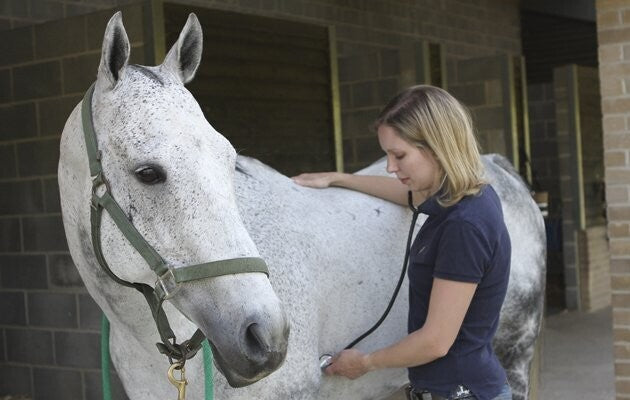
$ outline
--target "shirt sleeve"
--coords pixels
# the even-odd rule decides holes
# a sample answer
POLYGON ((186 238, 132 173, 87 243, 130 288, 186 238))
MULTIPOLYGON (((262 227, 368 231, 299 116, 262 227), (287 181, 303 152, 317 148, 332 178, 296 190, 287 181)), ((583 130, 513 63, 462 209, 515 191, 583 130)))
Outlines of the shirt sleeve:
POLYGON ((433 276, 439 278, 449 280, 466 282, 479 283, 483 277, 488 266, 492 255, 491 247, 487 238, 473 225, 467 221, 457 220, 448 223, 441 236, 436 257, 435 266, 433 276))

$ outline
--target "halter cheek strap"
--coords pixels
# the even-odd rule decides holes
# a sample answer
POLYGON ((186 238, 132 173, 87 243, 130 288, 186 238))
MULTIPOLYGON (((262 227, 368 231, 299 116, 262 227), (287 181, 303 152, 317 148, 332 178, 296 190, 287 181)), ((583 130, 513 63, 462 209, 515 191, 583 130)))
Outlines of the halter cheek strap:
POLYGON ((175 360, 182 362, 193 357, 200 348, 205 336, 198 328, 190 339, 178 344, 162 306, 165 300, 176 294, 181 283, 211 277, 241 273, 260 272, 269 275, 266 263, 260 258, 235 258, 175 268, 167 263, 136 229, 112 195, 110 186, 104 175, 93 122, 91 107, 95 84, 92 85, 85 94, 82 104, 82 121, 92 183, 92 192, 90 208, 91 232, 92 243, 95 255, 102 269, 117 283, 137 290, 143 294, 150 308, 162 342, 156 344, 160 352, 175 360), (157 276, 156 285, 152 287, 146 284, 126 281, 117 276, 110 268, 103 254, 100 235, 103 210, 107 211, 118 228, 133 247, 144 259, 157 276))

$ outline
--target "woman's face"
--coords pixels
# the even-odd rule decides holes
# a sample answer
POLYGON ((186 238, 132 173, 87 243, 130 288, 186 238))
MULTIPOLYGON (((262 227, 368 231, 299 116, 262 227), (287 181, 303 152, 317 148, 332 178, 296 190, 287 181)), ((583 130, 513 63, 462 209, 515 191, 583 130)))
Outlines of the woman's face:
POLYGON ((411 191, 420 192, 425 192, 427 196, 433 194, 439 189, 441 181, 441 168, 433 153, 427 149, 420 149, 404 139, 391 127, 387 125, 380 125, 377 132, 380 145, 387 157, 387 173, 395 173, 397 177, 402 183, 407 185, 411 191))

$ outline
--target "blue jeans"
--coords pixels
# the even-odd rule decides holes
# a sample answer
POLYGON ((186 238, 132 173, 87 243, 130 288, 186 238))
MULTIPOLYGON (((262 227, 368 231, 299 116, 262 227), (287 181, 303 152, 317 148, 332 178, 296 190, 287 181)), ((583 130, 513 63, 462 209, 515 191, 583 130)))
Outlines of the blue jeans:
POLYGON ((506 383, 503 388, 499 395, 492 399, 493 400, 512 400, 512 394, 510 386, 506 383))
MULTIPOLYGON (((511 389, 508 383, 506 383, 499 394, 491 400, 512 400, 512 394, 511 389)), ((478 398, 472 394, 468 397, 465 397, 461 399, 463 400, 475 400, 478 398)))

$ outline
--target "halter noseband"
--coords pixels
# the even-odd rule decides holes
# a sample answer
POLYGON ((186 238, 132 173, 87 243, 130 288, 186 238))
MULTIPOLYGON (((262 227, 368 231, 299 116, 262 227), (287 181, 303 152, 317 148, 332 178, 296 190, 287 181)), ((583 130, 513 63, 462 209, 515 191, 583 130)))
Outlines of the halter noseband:
POLYGON ((95 83, 93 83, 83 98, 81 115, 92 184, 91 209, 90 213, 92 242, 95 255, 101 267, 113 280, 122 285, 134 288, 142 293, 149 305, 162 342, 156 344, 160 352, 168 356, 170 361, 174 359, 183 364, 188 359, 193 357, 199 349, 205 336, 198 328, 190 339, 178 344, 162 306, 164 300, 172 297, 178 290, 181 283, 211 277, 241 273, 261 272, 269 275, 266 263, 260 258, 235 258, 175 268, 164 260, 136 229, 112 195, 109 184, 104 175, 101 160, 101 152, 98 147, 91 109, 95 83), (101 245, 100 229, 103 209, 107 211, 116 225, 129 242, 144 259, 157 276, 155 288, 143 283, 129 282, 118 277, 111 269, 105 259, 101 245))

